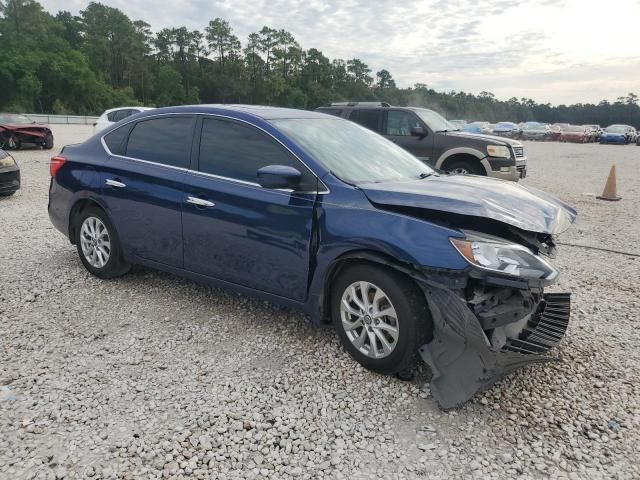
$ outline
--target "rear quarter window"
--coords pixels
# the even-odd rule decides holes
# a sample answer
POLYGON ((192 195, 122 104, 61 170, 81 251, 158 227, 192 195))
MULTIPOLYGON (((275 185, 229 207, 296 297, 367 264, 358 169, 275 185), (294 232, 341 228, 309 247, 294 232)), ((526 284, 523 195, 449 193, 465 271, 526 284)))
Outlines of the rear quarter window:
POLYGON ((124 155, 126 151, 126 142, 128 138, 129 134, 133 127, 133 124, 129 124, 116 129, 104 136, 104 142, 111 153, 117 155, 124 155))

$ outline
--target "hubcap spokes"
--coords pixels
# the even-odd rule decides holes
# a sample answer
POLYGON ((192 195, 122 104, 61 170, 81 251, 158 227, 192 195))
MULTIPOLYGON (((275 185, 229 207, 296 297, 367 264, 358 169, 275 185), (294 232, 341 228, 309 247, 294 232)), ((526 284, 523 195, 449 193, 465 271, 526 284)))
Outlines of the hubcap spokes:
POLYGON ((99 218, 93 217, 87 217, 84 221, 81 227, 80 236, 81 248, 84 256, 88 263, 95 268, 103 268, 107 263, 110 256, 111 248, 109 232, 104 224, 99 218))
POLYGON ((347 336, 353 345, 362 353, 371 358, 379 359, 384 358, 391 354, 397 345, 399 330, 399 326, 396 312, 387 295, 377 286, 368 282, 361 281, 354 283, 347 287, 342 296, 340 309, 342 324, 347 336))

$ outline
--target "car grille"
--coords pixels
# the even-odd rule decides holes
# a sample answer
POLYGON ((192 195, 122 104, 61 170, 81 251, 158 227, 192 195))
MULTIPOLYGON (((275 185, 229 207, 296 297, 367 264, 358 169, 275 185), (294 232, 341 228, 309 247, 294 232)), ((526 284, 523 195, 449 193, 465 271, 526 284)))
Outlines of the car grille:
POLYGON ((514 153, 516 158, 524 158, 524 147, 520 146, 514 146, 513 149, 514 153))
POLYGON ((570 311, 570 294, 566 293, 550 293, 544 295, 544 300, 541 305, 539 311, 534 315, 518 338, 508 338, 502 350, 507 351, 525 354, 539 354, 547 352, 561 340, 565 334, 568 326, 570 311))

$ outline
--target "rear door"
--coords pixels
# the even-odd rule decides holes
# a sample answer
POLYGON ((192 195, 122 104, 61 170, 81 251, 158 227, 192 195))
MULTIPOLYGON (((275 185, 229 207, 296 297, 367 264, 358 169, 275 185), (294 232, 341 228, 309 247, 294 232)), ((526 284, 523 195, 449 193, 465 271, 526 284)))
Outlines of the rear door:
POLYGON ((185 269, 212 277, 302 302, 306 297, 308 281, 314 204, 316 200, 318 179, 282 145, 263 131, 252 125, 230 119, 204 117, 200 129, 198 172, 187 173, 183 203, 183 228, 185 269), (266 165, 289 165, 301 171, 303 175, 300 191, 294 192, 262 188, 256 181, 256 171, 266 165))
POLYGON ((171 266, 183 267, 183 249, 181 215, 184 175, 189 165, 195 120, 191 115, 172 115, 146 119, 124 126, 105 136, 105 143, 111 154, 102 174, 103 197, 126 253, 171 266))
POLYGON ((354 109, 350 112, 349 119, 350 120, 378 133, 381 133, 382 123, 382 109, 354 109))
POLYGON ((433 150, 433 136, 419 119, 415 113, 409 111, 389 109, 385 111, 383 127, 382 133, 385 137, 411 153, 426 163, 432 164, 433 150), (419 127, 423 128, 426 134, 423 136, 417 136, 410 134, 413 127, 419 127))

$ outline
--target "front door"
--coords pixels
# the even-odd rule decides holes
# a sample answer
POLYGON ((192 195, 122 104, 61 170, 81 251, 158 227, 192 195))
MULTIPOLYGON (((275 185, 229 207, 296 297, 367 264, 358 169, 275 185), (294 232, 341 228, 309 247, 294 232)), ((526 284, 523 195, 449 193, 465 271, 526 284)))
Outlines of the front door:
POLYGON ((432 157, 433 137, 422 124, 416 115, 412 112, 404 110, 387 110, 382 133, 385 137, 411 153, 426 163, 433 166, 434 162, 432 157), (425 134, 422 136, 412 135, 412 129, 415 127, 423 127, 425 134))
POLYGON ((183 202, 184 269, 298 301, 304 301, 307 293, 314 205, 316 200, 317 179, 306 167, 272 137, 253 126, 228 119, 205 117, 202 121, 199 149, 198 172, 187 172, 183 202), (256 183, 256 170, 267 165, 290 165, 304 173, 299 192, 264 189, 256 183))

